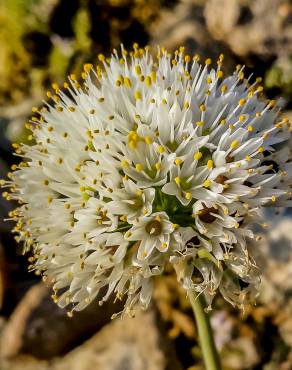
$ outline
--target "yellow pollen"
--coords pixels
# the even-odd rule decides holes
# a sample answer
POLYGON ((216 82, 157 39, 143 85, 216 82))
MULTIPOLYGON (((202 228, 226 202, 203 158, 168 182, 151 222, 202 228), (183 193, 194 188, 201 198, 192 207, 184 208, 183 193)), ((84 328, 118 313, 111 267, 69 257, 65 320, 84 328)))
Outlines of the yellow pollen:
POLYGON ((129 88, 132 86, 131 80, 127 77, 124 77, 124 85, 129 88))
POLYGON ((208 160, 207 165, 208 168, 211 169, 213 168, 214 164, 212 160, 208 160))
POLYGON ((156 170, 160 170, 161 168, 161 163, 159 162, 158 161, 155 165, 156 170))
POLYGON ((241 106, 242 106, 246 103, 246 99, 242 98, 243 99, 240 99, 238 104, 241 106))
POLYGON ((271 198, 272 202, 276 202, 276 196, 273 195, 271 198))
POLYGON ((223 93, 224 94, 227 90, 227 86, 226 85, 222 85, 221 88, 221 93, 223 93))
POLYGON ((192 194, 190 192, 186 192, 185 194, 185 198, 188 200, 192 199, 192 194))
POLYGON ((152 137, 146 136, 144 139, 146 144, 150 145, 151 144, 153 143, 152 139, 150 138, 152 137))
POLYGON ((206 189, 207 188, 211 186, 211 181, 208 179, 204 181, 203 185, 206 189))
POLYGON ((233 149, 237 148, 239 144, 237 140, 236 140, 232 141, 232 143, 230 144, 230 148, 233 149))
POLYGON ((207 58, 205 61, 206 66, 207 65, 210 65, 212 62, 211 58, 207 58))
POLYGON ((175 177, 174 180, 177 185, 179 185, 181 182, 181 178, 179 177, 175 177))
POLYGON ((98 56, 98 60, 101 61, 105 61, 105 56, 103 54, 99 54, 98 56))
POLYGON ((167 243, 163 242, 161 245, 162 248, 165 249, 167 248, 167 243))
POLYGON ((141 75, 141 68, 138 64, 135 68, 135 71, 137 75, 141 75))
POLYGON ((163 153, 165 152, 165 148, 163 146, 159 146, 157 149, 158 152, 162 154, 163 153))
POLYGON ((204 125, 204 122, 202 121, 197 121, 196 123, 197 127, 198 125, 199 127, 204 125))
POLYGON ((175 160, 175 164, 179 166, 182 162, 182 159, 178 158, 176 159, 175 160))
POLYGON ((251 161, 251 157, 248 155, 245 157, 246 161, 251 161))
POLYGON ((142 165, 139 163, 138 162, 135 166, 137 172, 141 172, 142 170, 142 165))
POLYGON ((199 160, 202 158, 203 154, 199 151, 194 154, 194 159, 198 161, 199 160))
POLYGON ((245 119, 246 118, 245 115, 240 115, 239 117, 239 121, 243 122, 245 119))
POLYGON ((259 153, 263 153, 265 149, 263 148, 265 147, 259 147, 258 150, 259 153))
POLYGON ((247 128, 248 131, 251 132, 254 130, 253 126, 249 125, 247 128))
POLYGON ((223 70, 222 72, 221 70, 217 72, 217 76, 218 78, 222 78, 224 75, 223 70))
POLYGON ((188 55, 185 55, 184 59, 186 63, 189 63, 191 59, 192 58, 188 55))
POLYGON ((199 108, 201 112, 205 112, 206 111, 206 107, 205 104, 201 104, 199 108))
POLYGON ((141 100, 142 96, 140 91, 138 89, 136 92, 135 90, 134 96, 136 100, 141 100))
POLYGON ((85 72, 88 72, 86 73, 90 72, 90 71, 92 68, 93 67, 91 63, 87 63, 85 64, 84 64, 83 68, 85 72))
POLYGON ((128 161, 124 160, 122 160, 121 165, 123 168, 128 168, 129 166, 129 165, 128 161))
POLYGON ((151 77, 150 76, 146 76, 145 81, 146 86, 149 87, 151 86, 151 77))

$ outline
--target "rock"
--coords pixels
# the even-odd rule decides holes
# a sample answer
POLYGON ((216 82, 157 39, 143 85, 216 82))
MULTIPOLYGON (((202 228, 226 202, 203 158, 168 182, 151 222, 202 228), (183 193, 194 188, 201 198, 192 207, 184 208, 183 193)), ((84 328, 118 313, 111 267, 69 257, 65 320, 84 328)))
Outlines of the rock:
POLYGON ((207 0, 205 10, 206 24, 210 33, 215 39, 224 41, 229 45, 234 53, 241 56, 252 54, 268 56, 281 55, 289 55, 292 50, 292 25, 291 21, 292 11, 292 5, 278 0, 259 0, 255 1, 249 0, 242 1, 236 0, 207 0))
POLYGON ((25 354, 30 354, 36 357, 45 359, 64 354, 89 337, 110 321, 111 315, 115 312, 120 310, 122 306, 111 302, 106 303, 101 307, 98 305, 97 300, 87 307, 84 311, 75 314, 73 318, 68 317, 66 311, 61 309, 55 304, 51 298, 51 291, 44 284, 38 284, 29 289, 12 314, 0 338, 0 355, 5 357, 14 356, 20 353, 25 354))
POLYGON ((163 352, 160 347, 160 335, 155 323, 155 316, 153 312, 149 311, 145 313, 139 312, 135 318, 116 319, 113 321, 81 346, 70 353, 60 360, 55 360, 50 370, 87 370, 92 369, 99 370, 160 370, 165 369, 166 363, 163 352))
MULTIPOLYGON (((152 309, 146 312, 138 311, 135 318, 114 319, 91 338, 78 347, 67 354, 63 357, 56 357, 50 361, 38 360, 30 356, 19 355, 13 358, 0 358, 0 370, 92 370, 163 370, 167 368, 169 370, 181 370, 180 366, 174 358, 174 353, 170 354, 165 351, 165 344, 167 341, 162 336, 162 332, 157 325, 156 315, 152 309)), ((67 328, 69 332, 71 328, 67 328)))

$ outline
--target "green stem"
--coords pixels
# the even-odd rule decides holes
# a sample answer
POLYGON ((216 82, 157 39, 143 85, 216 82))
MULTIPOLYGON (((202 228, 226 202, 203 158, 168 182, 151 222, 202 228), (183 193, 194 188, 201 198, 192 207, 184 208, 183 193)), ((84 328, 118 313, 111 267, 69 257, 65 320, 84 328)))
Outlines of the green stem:
POLYGON ((200 297, 193 291, 189 291, 189 297, 192 308, 196 319, 199 341, 204 360, 206 370, 221 370, 221 367, 218 354, 216 348, 213 336, 213 332, 210 323, 209 319, 209 315, 204 311, 205 303, 201 293, 200 297))

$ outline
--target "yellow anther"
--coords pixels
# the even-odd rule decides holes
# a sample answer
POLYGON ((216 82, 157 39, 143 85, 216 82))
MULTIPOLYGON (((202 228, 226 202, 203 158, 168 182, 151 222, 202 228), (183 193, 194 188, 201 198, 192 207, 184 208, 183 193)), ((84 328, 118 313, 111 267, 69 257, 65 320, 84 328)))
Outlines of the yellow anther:
POLYGON ((271 198, 272 202, 276 202, 276 196, 273 195, 271 198))
POLYGON ((205 61, 206 66, 207 65, 210 65, 212 62, 211 58, 207 58, 205 61))
POLYGON ((165 105, 167 104, 167 100, 165 98, 163 99, 162 100, 162 104, 166 104, 165 105))
POLYGON ((204 181, 203 185, 206 189, 207 188, 211 186, 211 180, 208 179, 204 181))
POLYGON ((179 166, 183 161, 181 160, 183 159, 178 158, 176 159, 175 160, 175 164, 179 166))
POLYGON ((135 166, 137 172, 141 172, 142 170, 142 165, 139 163, 138 162, 135 166))
POLYGON ((146 86, 149 87, 151 86, 151 77, 150 76, 146 76, 145 81, 146 86))
POLYGON ((191 59, 192 58, 188 55, 185 55, 184 59, 186 63, 189 63, 191 59))
POLYGON ((240 115, 239 117, 239 121, 243 122, 246 118, 245 115, 240 115))
POLYGON ((212 83, 212 78, 210 77, 207 78, 207 83, 210 84, 212 83))
POLYGON ((59 89, 59 87, 57 83, 52 83, 52 88, 56 91, 60 90, 59 89))
POLYGON ((263 90, 263 86, 258 86, 256 90, 258 92, 262 92, 263 90))
POLYGON ((161 248, 166 249, 167 247, 167 243, 163 242, 162 244, 161 242, 161 248))
POLYGON ((203 154, 199 151, 194 154, 194 159, 198 161, 199 160, 202 158, 203 154))
POLYGON ((186 192, 185 194, 185 198, 188 200, 192 199, 192 194, 190 192, 186 192))
POLYGON ((129 148, 133 150, 137 148, 137 145, 138 141, 131 140, 128 142, 129 148))
POLYGON ((264 138, 262 139, 267 139, 269 137, 269 133, 268 132, 264 132, 262 136, 264 138))
POLYGON ((245 157, 246 161, 251 161, 251 157, 248 155, 245 157))
POLYGON ((161 169, 161 162, 157 162, 155 165, 155 167, 157 171, 161 169))
POLYGON ((142 96, 140 91, 138 89, 136 92, 135 90, 134 96, 136 100, 141 100, 142 96))
POLYGON ((220 122, 221 125, 225 125, 226 123, 226 119, 221 119, 220 122))
POLYGON ((232 141, 232 143, 230 144, 230 148, 233 149, 237 148, 239 144, 238 140, 236 140, 232 141))
POLYGON ((141 68, 138 64, 136 67, 135 65, 135 71, 137 75, 141 75, 142 71, 141 73, 141 68))
POLYGON ((238 75, 239 79, 242 80, 244 79, 244 73, 242 70, 238 75))
POLYGON ((204 122, 202 121, 198 121, 195 123, 197 127, 198 125, 199 127, 204 125, 204 122))
POLYGON ((242 106, 246 103, 246 99, 243 98, 239 100, 238 104, 241 106, 242 106))
POLYGON ((201 104, 199 108, 201 112, 205 112, 206 111, 206 107, 205 104, 201 104))
POLYGON ((162 154, 163 153, 165 152, 165 148, 163 146, 159 146, 157 149, 158 152, 162 154))
POLYGON ((152 137, 146 136, 144 139, 146 144, 150 145, 151 144, 153 143, 152 139, 150 138, 152 137))
POLYGON ((193 61, 195 62, 199 62, 200 58, 200 57, 197 53, 195 56, 194 54, 193 61))
POLYGON ((156 81, 156 75, 155 71, 152 71, 150 75, 151 77, 152 82, 155 83, 156 81))
POLYGON ((263 153, 265 149, 263 148, 265 147, 259 147, 258 150, 259 153, 263 153))
POLYGON ((129 166, 129 164, 127 160, 122 160, 121 162, 121 166, 124 168, 128 168, 129 166))
POLYGON ((217 77, 220 78, 222 78, 224 75, 223 71, 219 70, 217 73, 217 77))
POLYGON ((132 86, 131 80, 127 77, 124 77, 124 85, 129 88, 132 86))
POLYGON ((175 177, 174 180, 177 185, 179 185, 181 182, 181 178, 179 177, 175 177))
POLYGON ((98 56, 98 60, 101 61, 105 61, 105 56, 103 54, 99 54, 98 56))
POLYGON ((222 91, 220 92, 224 94, 227 90, 227 86, 226 85, 222 85, 220 90, 222 91))
POLYGON ((214 164, 212 160, 208 160, 207 165, 208 168, 211 169, 214 167, 214 164))
POLYGON ((254 130, 253 126, 249 125, 247 128, 248 131, 251 132, 254 130))

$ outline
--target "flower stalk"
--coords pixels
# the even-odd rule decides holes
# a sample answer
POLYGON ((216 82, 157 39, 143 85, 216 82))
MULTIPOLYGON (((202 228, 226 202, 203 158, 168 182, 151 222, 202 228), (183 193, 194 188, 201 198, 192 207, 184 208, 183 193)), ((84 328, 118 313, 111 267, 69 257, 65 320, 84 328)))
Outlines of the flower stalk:
POLYGON ((221 367, 219 357, 214 340, 213 336, 213 332, 210 324, 209 317, 205 310, 205 303, 202 295, 198 296, 194 291, 189 291, 189 298, 196 320, 199 340, 204 361, 206 370, 221 370, 221 367))

